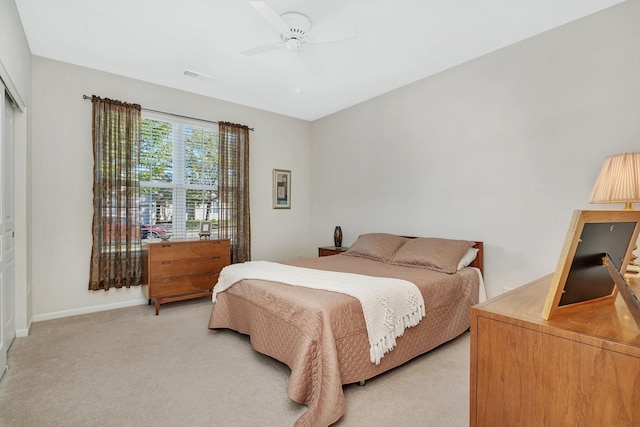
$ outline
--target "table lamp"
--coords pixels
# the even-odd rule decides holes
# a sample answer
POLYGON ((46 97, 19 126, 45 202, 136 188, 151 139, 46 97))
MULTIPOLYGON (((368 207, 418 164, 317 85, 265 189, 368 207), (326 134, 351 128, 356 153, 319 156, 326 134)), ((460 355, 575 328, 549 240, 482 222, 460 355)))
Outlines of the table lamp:
MULTIPOLYGON (((614 155, 607 157, 601 169, 589 199, 590 203, 624 203, 624 210, 633 210, 632 204, 636 202, 640 202, 640 152, 628 152, 614 155)), ((637 266, 635 263, 636 256, 632 253, 632 257, 628 265, 633 269, 626 272, 630 273, 637 273, 637 266)))
POLYGON ((590 197, 590 203, 624 203, 626 210, 633 209, 632 203, 636 202, 640 202, 640 152, 627 153, 617 154, 607 157, 596 181, 590 197))

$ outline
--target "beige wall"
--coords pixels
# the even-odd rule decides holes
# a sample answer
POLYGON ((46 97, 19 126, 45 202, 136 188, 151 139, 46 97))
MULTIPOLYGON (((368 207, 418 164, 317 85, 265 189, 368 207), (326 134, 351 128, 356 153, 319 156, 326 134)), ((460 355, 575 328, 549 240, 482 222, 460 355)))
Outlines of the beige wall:
POLYGON ((17 9, 13 0, 0 2, 0 61, 3 71, 2 78, 6 85, 17 92, 12 94, 19 96, 21 107, 24 107, 28 99, 31 78, 30 74, 31 58, 30 51, 17 9))
POLYGON ((14 1, 0 1, 0 77, 19 106, 14 116, 14 179, 15 199, 14 204, 15 226, 15 236, 14 240, 15 256, 14 288, 15 292, 15 323, 17 336, 27 336, 32 316, 30 269, 30 248, 28 244, 30 232, 30 185, 29 181, 30 159, 30 113, 31 83, 31 54, 14 1))
POLYGON ((346 246, 362 233, 376 231, 411 235, 475 239, 485 241, 486 283, 489 297, 554 271, 573 209, 602 209, 587 202, 597 173, 607 155, 640 149, 640 0, 632 0, 487 55, 312 123, 312 220, 314 241, 330 243, 333 226, 341 224, 346 246))
POLYGON ((92 189, 91 102, 82 99, 83 94, 101 96, 140 104, 146 108, 211 120, 222 120, 245 124, 256 129, 250 136, 250 177, 253 259, 273 260, 301 256, 313 256, 317 250, 310 238, 310 126, 308 122, 160 86, 35 56, 33 62, 33 246, 33 301, 34 319, 38 320, 145 302, 140 288, 114 289, 107 292, 91 292, 87 290, 91 247, 92 189), (274 168, 292 170, 292 210, 272 210, 272 172, 274 168))
MULTIPOLYGON (((22 262, 31 264, 24 278, 22 308, 30 305, 26 290, 32 284, 33 314, 37 320, 145 302, 139 289, 87 292, 91 212, 91 104, 81 96, 93 94, 139 103, 144 107, 211 119, 244 123, 257 129, 251 135, 252 249, 254 258, 271 260, 315 255, 317 246, 331 244, 334 225, 342 225, 345 245, 353 242, 359 233, 377 231, 484 240, 486 249, 486 281, 490 297, 554 270, 572 210, 597 208, 586 202, 603 159, 609 154, 637 149, 640 135, 640 61, 636 42, 640 37, 640 0, 630 0, 618 6, 485 56, 325 118, 311 123, 38 57, 30 58, 21 28, 11 25, 19 46, 0 41, 0 59, 14 75, 32 115, 33 125, 21 124, 20 136, 26 148, 27 128, 32 131, 32 172, 27 174, 28 160, 22 171, 24 231, 33 237, 22 262), (271 210, 271 169, 292 169, 292 210, 271 210)), ((8 9, 3 1, 0 16, 18 19, 13 5, 8 9)), ((23 318, 31 320, 31 308, 24 310, 23 318)), ((28 159, 27 149, 16 155, 28 159)))

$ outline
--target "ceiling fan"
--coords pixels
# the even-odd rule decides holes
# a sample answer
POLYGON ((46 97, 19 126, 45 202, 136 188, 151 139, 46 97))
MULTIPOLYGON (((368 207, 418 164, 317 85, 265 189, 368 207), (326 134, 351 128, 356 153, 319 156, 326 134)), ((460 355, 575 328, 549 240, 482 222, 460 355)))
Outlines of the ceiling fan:
POLYGON ((248 56, 259 54, 278 49, 283 48, 293 51, 307 68, 314 72, 321 72, 324 66, 309 52, 308 48, 314 45, 350 40, 357 36, 355 29, 351 24, 334 27, 320 34, 312 33, 312 22, 306 15, 296 12, 290 12, 280 15, 272 8, 263 1, 250 1, 251 5, 273 28, 277 30, 281 41, 264 44, 240 52, 248 56))

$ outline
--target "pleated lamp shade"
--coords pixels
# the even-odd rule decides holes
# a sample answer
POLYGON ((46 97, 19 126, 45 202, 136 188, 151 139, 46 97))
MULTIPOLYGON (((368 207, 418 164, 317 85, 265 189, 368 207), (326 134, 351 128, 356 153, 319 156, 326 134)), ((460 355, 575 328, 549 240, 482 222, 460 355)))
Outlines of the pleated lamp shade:
POLYGON ((624 203, 627 210, 632 208, 632 203, 636 202, 640 202, 640 152, 632 152, 613 155, 608 157, 604 163, 595 184, 589 199, 590 203, 624 203))

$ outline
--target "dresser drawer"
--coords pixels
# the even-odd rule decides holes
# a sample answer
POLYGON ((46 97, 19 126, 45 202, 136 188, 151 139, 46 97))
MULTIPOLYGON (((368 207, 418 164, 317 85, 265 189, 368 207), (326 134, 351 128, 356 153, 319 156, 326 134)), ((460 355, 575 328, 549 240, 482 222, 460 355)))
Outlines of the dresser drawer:
POLYGON ((153 282, 157 278, 161 277, 176 276, 187 274, 210 273, 217 273, 221 271, 223 267, 229 264, 229 255, 224 256, 220 255, 216 255, 207 257, 183 259, 160 261, 155 261, 150 263, 150 276, 149 280, 153 282))
POLYGON ((192 275, 179 276, 159 278, 154 280, 152 286, 149 287, 149 298, 153 299, 157 298, 166 297, 212 289, 217 282, 218 278, 218 274, 196 274, 192 275))
POLYGON ((184 259, 205 257, 210 256, 229 256, 229 247, 226 240, 210 240, 206 241, 180 242, 169 242, 157 243, 149 247, 150 255, 152 261, 160 261, 184 259))

